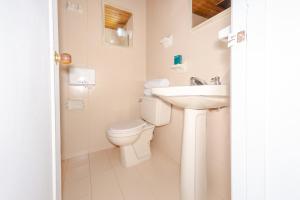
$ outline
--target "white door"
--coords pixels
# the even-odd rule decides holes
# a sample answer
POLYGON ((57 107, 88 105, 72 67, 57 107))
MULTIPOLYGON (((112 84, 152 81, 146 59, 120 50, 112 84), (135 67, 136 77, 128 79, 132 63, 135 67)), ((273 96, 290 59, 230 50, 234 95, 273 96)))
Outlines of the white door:
POLYGON ((231 61, 231 97, 232 117, 231 121, 232 169, 232 200, 263 200, 265 197, 265 144, 266 114, 267 116, 266 102, 267 98, 265 70, 266 65, 263 58, 265 56, 266 26, 266 15, 263 14, 266 8, 266 2, 254 0, 250 2, 245 0, 233 0, 232 9, 232 32, 235 33, 242 31, 246 31, 246 41, 235 45, 231 49, 232 54, 231 61))
POLYGON ((57 43, 56 0, 10 0, 12 1, 1 1, 0 12, 0 90, 1 94, 0 101, 0 158, 1 162, 0 167, 0 199, 11 200, 47 200, 60 199, 60 141, 59 124, 58 67, 54 64, 53 57, 53 52, 58 47, 57 43))
MULTIPOLYGON (((246 42, 242 42, 231 47, 231 77, 230 75, 231 83, 231 106, 230 104, 231 112, 231 194, 232 200, 246 200, 246 139, 246 77, 246 42)), ((246 0, 232 0, 231 17, 231 33, 237 33, 240 31, 246 31, 247 23, 247 14, 246 0)))
POLYGON ((267 0, 233 0, 232 11, 232 25, 233 31, 246 30, 247 34, 247 42, 236 45, 232 48, 231 84, 232 90, 231 96, 232 100, 232 121, 231 125, 232 131, 232 200, 300 200, 300 194, 300 120, 299 116, 300 110, 299 76, 300 72, 299 46, 300 42, 300 25, 299 2, 294 0, 281 1, 267 0))

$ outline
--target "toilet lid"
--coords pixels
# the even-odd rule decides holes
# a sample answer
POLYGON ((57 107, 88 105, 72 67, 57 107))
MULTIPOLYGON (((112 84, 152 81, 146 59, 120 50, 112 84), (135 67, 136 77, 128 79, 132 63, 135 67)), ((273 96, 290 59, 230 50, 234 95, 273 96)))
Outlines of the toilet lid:
POLYGON ((139 134, 142 130, 143 128, 146 124, 146 122, 140 119, 137 120, 125 121, 114 124, 111 127, 108 131, 108 135, 109 134, 113 136, 127 136, 139 134))

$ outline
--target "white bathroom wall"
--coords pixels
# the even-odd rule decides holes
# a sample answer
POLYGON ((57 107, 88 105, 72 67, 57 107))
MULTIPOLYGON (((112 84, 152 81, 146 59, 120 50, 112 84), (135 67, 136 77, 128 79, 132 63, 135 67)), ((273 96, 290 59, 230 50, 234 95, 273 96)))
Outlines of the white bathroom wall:
POLYGON ((193 13, 192 16, 192 26, 194 27, 207 20, 208 19, 201 16, 197 15, 193 13))
POLYGON ((1 71, 0 86, 1 95, 0 102, 0 156, 1 160, 0 169, 0 199, 7 200, 53 200, 56 194, 53 194, 52 159, 52 134, 54 131, 51 126, 52 120, 51 105, 51 72, 55 67, 51 65, 50 56, 54 54, 50 50, 50 41, 49 6, 52 4, 48 1, 24 0, 15 0, 13 1, 1 1, 0 12, 0 67, 1 71))

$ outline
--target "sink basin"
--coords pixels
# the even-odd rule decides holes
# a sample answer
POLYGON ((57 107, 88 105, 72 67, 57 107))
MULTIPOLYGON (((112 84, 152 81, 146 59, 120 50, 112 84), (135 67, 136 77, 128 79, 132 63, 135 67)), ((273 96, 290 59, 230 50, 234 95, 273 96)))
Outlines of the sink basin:
POLYGON ((181 108, 188 109, 195 109, 199 110, 217 108, 228 106, 229 101, 228 98, 228 91, 226 85, 202 85, 200 86, 180 86, 161 88, 153 88, 152 91, 153 94, 172 104, 181 108))
POLYGON ((182 141, 181 166, 181 200, 207 200, 207 179, 206 146, 206 118, 208 109, 225 107, 229 105, 228 92, 226 85, 203 85, 199 86, 181 86, 162 88, 153 88, 151 93, 176 106, 184 109, 184 125, 182 141))

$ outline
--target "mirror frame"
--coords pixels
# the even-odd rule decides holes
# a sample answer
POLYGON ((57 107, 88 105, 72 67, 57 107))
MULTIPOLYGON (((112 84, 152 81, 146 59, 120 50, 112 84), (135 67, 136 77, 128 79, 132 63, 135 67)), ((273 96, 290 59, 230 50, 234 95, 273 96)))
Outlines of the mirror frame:
POLYGON ((107 0, 100 0, 101 5, 102 7, 102 11, 101 15, 102 19, 102 25, 101 23, 102 29, 101 27, 102 33, 102 42, 104 47, 108 47, 125 48, 132 48, 134 45, 133 36, 132 39, 132 44, 127 46, 123 46, 111 44, 106 42, 105 39, 105 5, 109 5, 124 11, 132 13, 132 25, 133 23, 132 31, 132 35, 134 35, 134 29, 135 25, 134 14, 132 10, 130 9, 125 8, 122 6, 116 4, 118 3, 107 0))

